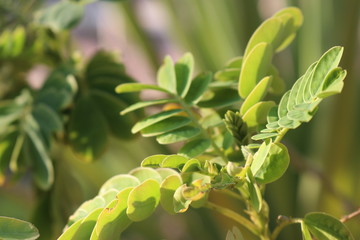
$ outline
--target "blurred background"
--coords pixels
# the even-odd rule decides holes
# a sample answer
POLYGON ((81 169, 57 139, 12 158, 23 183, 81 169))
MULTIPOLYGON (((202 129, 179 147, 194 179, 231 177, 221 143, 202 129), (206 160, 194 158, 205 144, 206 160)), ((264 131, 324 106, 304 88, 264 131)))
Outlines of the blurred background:
MULTIPOLYGON (((348 73, 342 94, 325 101, 312 122, 286 134, 284 142, 289 149, 292 162, 285 176, 278 181, 269 185, 266 190, 266 198, 270 207, 271 223, 275 224, 278 215, 302 217, 309 211, 324 211, 338 218, 355 210, 360 207, 360 150, 359 146, 360 122, 360 49, 360 1, 355 0, 151 0, 129 0, 120 2, 95 2, 86 6, 84 17, 78 26, 70 32, 72 48, 77 50, 85 59, 100 49, 115 51, 119 53, 129 75, 138 81, 149 83, 155 83, 157 70, 166 54, 176 59, 188 51, 194 54, 197 72, 209 70, 214 72, 222 68, 230 58, 242 55, 249 37, 261 22, 282 8, 289 6, 298 6, 304 14, 304 23, 291 46, 276 56, 274 61, 287 85, 287 90, 304 73, 308 66, 321 56, 330 47, 340 45, 346 47, 341 65, 348 73)), ((0 187, 0 215, 16 217, 34 222, 39 228, 43 239, 52 239, 60 233, 70 214, 85 200, 93 197, 103 182, 114 174, 125 173, 137 166, 149 154, 172 152, 149 139, 143 139, 139 136, 130 141, 112 138, 107 150, 97 162, 85 163, 76 158, 67 145, 55 145, 50 152, 56 164, 56 182, 50 192, 40 192, 31 187, 29 173, 16 182, 8 181, 0 187)), ((169 216, 160 210, 145 222, 133 224, 124 234, 122 239, 225 239, 226 232, 236 223, 206 210, 198 210, 175 216, 169 216)), ((0 32, 11 24, 19 24, 32 18, 35 11, 58 1, 15 1, 0 0, 0 32), (12 21, 5 17, 1 17, 1 12, 9 13, 14 10, 12 21)), ((48 66, 41 64, 29 68, 25 78, 34 86, 41 86, 49 70, 48 66)), ((281 239, 301 239, 299 226, 290 226, 281 235, 281 239)), ((356 239, 360 239, 360 217, 346 222, 356 239)), ((224 197, 215 195, 214 200, 238 208, 237 203, 224 197)), ((155 96, 145 95, 141 98, 151 99, 155 96)), ((2 83, 4 78, 2 70, 0 76, 2 83)))

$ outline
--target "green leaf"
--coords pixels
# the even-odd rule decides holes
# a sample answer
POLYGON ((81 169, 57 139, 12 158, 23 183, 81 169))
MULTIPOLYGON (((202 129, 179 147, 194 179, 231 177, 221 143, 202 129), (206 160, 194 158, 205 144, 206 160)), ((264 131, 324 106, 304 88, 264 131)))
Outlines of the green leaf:
POLYGON ((285 84, 284 80, 280 77, 278 70, 272 65, 271 64, 270 69, 268 75, 271 75, 272 77, 272 81, 269 89, 269 93, 276 94, 274 95, 279 95, 283 93, 285 90, 285 84))
POLYGON ((155 85, 146 84, 136 83, 123 83, 125 84, 118 85, 115 89, 116 93, 124 93, 133 92, 137 92, 145 90, 154 90, 162 92, 169 93, 167 90, 161 87, 159 87, 155 85))
POLYGON ((161 184, 162 178, 157 171, 151 168, 145 167, 139 167, 130 171, 129 174, 134 176, 139 179, 141 183, 149 179, 152 179, 157 181, 161 184))
POLYGON ((270 123, 277 122, 279 120, 278 113, 278 106, 274 106, 276 107, 271 108, 267 116, 267 122, 270 123))
POLYGON ((304 221, 305 224, 310 231, 317 239, 322 240, 355 240, 345 225, 337 219, 327 214, 315 212, 316 213, 310 213, 305 216, 304 221))
POLYGON ((278 115, 279 119, 280 119, 286 116, 288 111, 287 105, 289 100, 289 95, 290 97, 291 90, 290 90, 286 92, 282 97, 279 104, 278 109, 278 115))
POLYGON ((274 130, 278 130, 280 127, 278 123, 278 121, 274 122, 273 122, 266 125, 267 128, 270 129, 274 130))
POLYGON ((32 114, 34 118, 39 124, 40 127, 41 125, 41 130, 48 134, 50 134, 56 131, 61 131, 63 127, 63 124, 59 116, 56 112, 46 105, 44 104, 37 104, 33 109, 32 114))
POLYGON ((255 175, 260 169, 264 163, 269 153, 272 142, 271 140, 269 143, 263 142, 258 150, 255 154, 253 158, 253 161, 251 165, 251 170, 253 175, 255 175))
POLYGON ((105 182, 102 186, 99 191, 99 195, 102 195, 109 191, 114 189, 115 190, 119 192, 126 188, 130 187, 134 187, 140 184, 140 182, 138 178, 134 176, 127 174, 121 174, 112 177, 105 182))
POLYGON ((210 147, 211 143, 211 141, 207 139, 195 139, 197 140, 193 140, 187 143, 179 150, 179 154, 183 155, 189 158, 192 158, 197 156, 203 153, 210 147))
POLYGON ((57 240, 68 240, 73 238, 73 237, 76 233, 82 222, 83 218, 79 219, 69 227, 65 229, 65 230, 57 240))
POLYGON ((294 107, 297 103, 297 98, 300 88, 301 83, 303 78, 302 77, 296 81, 290 91, 290 92, 287 104, 287 110, 290 111, 294 109, 294 107))
POLYGON ((175 214, 174 207, 174 196, 176 189, 178 189, 182 184, 182 180, 180 176, 178 175, 171 175, 167 177, 166 177, 160 186, 161 197, 160 200, 161 206, 170 214, 175 214))
POLYGON ((32 224, 28 222, 21 220, 13 218, 0 216, 0 239, 9 240, 13 239, 20 240, 34 240, 38 238, 40 236, 38 231, 36 227, 32 224))
POLYGON ((121 115, 124 115, 130 112, 143 108, 150 106, 164 104, 178 102, 174 99, 160 99, 156 100, 152 100, 148 101, 138 102, 132 105, 121 111, 121 115))
POLYGON ((78 221, 84 218, 89 214, 95 210, 99 208, 101 208, 105 207, 105 202, 104 198, 100 196, 99 196, 94 197, 94 198, 84 202, 85 203, 82 203, 80 207, 76 210, 74 214, 69 217, 69 221, 67 225, 68 227, 73 225, 78 221))
POLYGON ((146 137, 156 136, 182 127, 190 123, 191 119, 187 117, 179 116, 174 116, 167 119, 163 120, 141 130, 141 134, 146 137))
POLYGON ((163 134, 158 136, 156 139, 160 144, 169 144, 187 140, 200 134, 201 132, 202 131, 198 128, 193 127, 189 126, 185 126, 169 132, 163 134))
POLYGON ((190 87, 191 83, 191 79, 193 71, 194 65, 194 59, 191 53, 186 53, 183 57, 178 60, 175 65, 176 82, 176 86, 177 94, 182 97, 185 97, 190 87))
POLYGON ((191 159, 187 161, 181 170, 181 172, 191 172, 200 171, 202 167, 201 168, 201 164, 199 160, 195 159, 191 159))
POLYGON ((271 64, 272 54, 272 50, 271 45, 265 42, 260 42, 262 43, 257 44, 245 59, 242 68, 239 79, 239 86, 238 91, 240 96, 244 99, 248 96, 260 80, 265 77, 269 70, 271 64))
POLYGON ((17 172, 18 170, 18 164, 25 138, 25 136, 24 132, 17 130, 19 129, 14 128, 13 129, 9 129, 2 137, 1 135, 0 148, 0 186, 4 178, 8 168, 13 172, 17 172))
POLYGON ((136 187, 130 192, 127 203, 128 207, 126 213, 131 220, 136 222, 141 221, 149 217, 155 210, 160 200, 160 186, 159 182, 153 179, 146 180, 140 185, 136 187))
POLYGON ((190 87, 184 99, 185 99, 185 102, 189 104, 193 103, 197 103, 201 98, 203 94, 207 89, 208 86, 212 79, 212 74, 210 73, 203 73, 201 74, 200 74, 192 80, 190 87))
POLYGON ((166 168, 179 168, 183 166, 189 159, 186 157, 179 155, 170 155, 165 158, 164 159, 161 164, 161 167, 166 168))
POLYGON ((282 31, 282 20, 276 17, 275 18, 271 18, 263 22, 256 30, 253 34, 248 43, 245 51, 244 58, 245 59, 247 57, 257 44, 264 42, 269 44, 272 45, 273 49, 277 49, 277 46, 275 46, 279 40, 279 36, 281 35, 282 31))
POLYGON ((159 69, 157 75, 157 82, 160 87, 172 93, 176 93, 176 87, 177 89, 176 82, 176 75, 173 61, 170 56, 166 56, 164 59, 164 63, 163 64, 159 69))
POLYGON ((141 166, 144 167, 158 167, 162 164, 161 163, 168 155, 159 154, 157 155, 153 155, 146 158, 141 162, 141 166))
POLYGON ((232 81, 238 81, 240 74, 240 68, 229 68, 216 72, 216 75, 215 73, 214 78, 218 81, 225 81, 223 82, 232 81))
POLYGON ((310 101, 312 97, 310 87, 311 89, 311 79, 314 72, 314 70, 318 62, 314 62, 314 63, 310 65, 303 77, 304 86, 300 86, 299 94, 302 95, 302 101, 301 100, 300 96, 298 97, 296 97, 300 100, 299 102, 306 102, 310 101))
POLYGON ((237 56, 239 57, 235 57, 231 59, 226 63, 226 67, 227 69, 232 68, 236 68, 241 69, 243 61, 243 57, 241 56, 237 56))
POLYGON ((266 94, 269 87, 272 81, 272 77, 266 76, 268 77, 265 77, 258 83, 247 97, 242 105, 240 109, 240 114, 243 115, 245 114, 247 110, 257 103, 263 99, 266 94))
POLYGON ((202 108, 218 108, 223 107, 230 106, 240 101, 241 100, 236 90, 232 89, 222 88, 218 88, 220 89, 213 89, 211 92, 211 97, 208 99, 200 101, 197 105, 198 106, 202 108))
POLYGON ((322 89, 321 88, 322 83, 329 72, 339 64, 341 57, 343 53, 343 47, 341 47, 337 46, 330 49, 322 56, 315 67, 313 75, 311 79, 311 92, 312 96, 316 96, 322 89))
POLYGON ((134 189, 132 188, 125 188, 117 194, 117 199, 113 200, 100 214, 97 222, 92 233, 90 240, 102 240, 115 239, 119 239, 121 232, 125 230, 131 223, 131 221, 128 217, 126 213, 127 205, 127 200, 131 191, 134 189))
POLYGON ((61 1, 43 10, 37 15, 36 22, 40 24, 50 28, 55 31, 59 31, 66 30, 70 29, 74 27, 79 23, 82 18, 84 14, 84 8, 82 4, 77 2, 69 1, 61 1))
POLYGON ((69 106, 73 102, 73 98, 78 89, 77 83, 75 78, 71 72, 72 70, 65 67, 60 67, 51 73, 50 75, 46 80, 43 86, 38 93, 35 100, 37 104, 38 103, 46 104, 56 112, 69 106))
POLYGON ((290 159, 287 149, 283 144, 279 143, 269 143, 270 148, 267 155, 265 159, 261 165, 260 168, 256 167, 257 168, 252 169, 254 177, 255 177, 256 181, 262 184, 266 184, 274 181, 280 178, 284 174, 288 167, 290 159))
MULTIPOLYGON (((247 179, 247 184, 249 192, 250 202, 252 206, 256 212, 260 212, 260 211, 262 207, 262 195, 260 190, 258 186, 252 179, 253 177, 251 176, 251 177, 247 179)), ((251 174, 251 170, 250 173, 251 174)))
POLYGON ((98 208, 93 211, 87 216, 83 219, 75 234, 73 235, 71 239, 90 239, 91 235, 97 221, 98 217, 102 211, 104 209, 102 208, 98 208))
POLYGON ((121 63, 117 53, 109 52, 110 51, 98 50, 92 57, 88 63, 85 70, 85 74, 87 82, 93 84, 97 82, 106 81, 113 81, 118 83, 116 84, 127 82, 134 82, 129 77, 125 75, 125 69, 123 64, 121 63))
POLYGON ((246 124, 248 128, 249 129, 253 129, 259 125, 262 124, 266 123, 267 119, 268 111, 275 106, 275 103, 271 101, 265 101, 263 102, 259 102, 251 107, 243 116, 243 120, 246 124))
POLYGON ((291 120, 303 122, 308 122, 312 119, 313 115, 306 111, 298 110, 293 110, 287 113, 287 118, 291 120))
POLYGON ((277 132, 272 132, 268 133, 261 133, 253 136, 250 138, 256 141, 265 139, 270 138, 271 138, 275 137, 279 135, 277 132))
POLYGON ((126 103, 117 97, 106 92, 97 90, 93 90, 89 93, 92 99, 92 102, 96 104, 98 108, 102 113, 106 120, 109 131, 112 135, 118 138, 123 139, 127 139, 133 136, 130 130, 132 125, 136 121, 134 115, 120 116, 119 112, 126 107, 126 103))
POLYGON ((190 205, 191 201, 192 200, 186 199, 183 195, 183 191, 186 187, 186 184, 184 184, 177 188, 174 194, 173 202, 174 206, 174 212, 177 213, 182 213, 186 211, 190 205))
POLYGON ((164 111, 157 114, 152 115, 136 123, 131 130, 133 132, 131 133, 136 133, 143 129, 161 121, 171 117, 183 111, 182 109, 171 109, 173 110, 164 111))
POLYGON ((301 10, 295 7, 290 7, 281 10, 275 14, 274 15, 273 17, 278 17, 281 19, 283 26, 282 37, 279 42, 281 42, 280 43, 276 50, 278 52, 282 50, 288 46, 293 40, 295 38, 296 32, 303 22, 303 16, 301 10))
POLYGON ((71 146, 73 150, 79 157, 85 161, 89 162, 94 160, 98 158, 103 153, 108 142, 108 127, 107 122, 104 116, 101 111, 90 97, 91 96, 82 96, 77 102, 74 108, 70 118, 69 129, 69 141, 71 146))
POLYGON ((158 168, 155 170, 159 173, 163 180, 169 176, 174 175, 179 175, 179 174, 176 170, 169 168, 158 168))
POLYGON ((303 237, 303 240, 312 240, 312 238, 309 230, 305 223, 302 220, 301 225, 301 229, 303 237))
MULTIPOLYGON (((31 101, 31 97, 29 92, 27 91, 23 91, 22 93, 13 100, 4 101, 0 101, 0 127, 5 128, 6 128, 12 123, 20 118, 20 117, 23 113, 27 104, 31 101)), ((0 132, 2 131, 1 129, 0 132)))
POLYGON ((299 121, 290 119, 288 116, 284 116, 286 117, 282 117, 278 122, 279 126, 285 128, 294 129, 300 126, 301 124, 301 122, 299 121))
POLYGON ((46 190, 50 188, 54 180, 54 171, 52 162, 49 156, 44 143, 40 131, 39 133, 40 127, 32 117, 28 116, 26 119, 26 124, 24 124, 24 129, 28 137, 26 143, 26 154, 29 159, 31 159, 33 167, 34 174, 34 178, 36 183, 41 189, 46 190))
POLYGON ((341 68, 334 68, 333 70, 329 72, 324 81, 322 84, 321 89, 317 95, 317 97, 321 98, 325 98, 339 93, 341 92, 344 84, 343 81, 347 74, 346 70, 342 70, 341 68))

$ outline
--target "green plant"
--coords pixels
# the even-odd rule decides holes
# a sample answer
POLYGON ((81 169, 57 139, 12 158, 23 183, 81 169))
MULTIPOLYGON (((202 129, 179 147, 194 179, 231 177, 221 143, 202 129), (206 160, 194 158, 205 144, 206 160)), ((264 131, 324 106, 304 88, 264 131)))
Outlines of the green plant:
MULTIPOLYGON (((130 126, 142 116, 141 108, 163 105, 161 112, 139 121, 132 129, 133 134, 139 132, 145 137, 155 137, 160 144, 185 143, 175 155, 153 155, 143 160, 141 167, 108 180, 95 198, 86 202, 71 216, 66 229, 60 239, 117 239, 131 223, 143 220, 150 216, 159 204, 170 214, 186 212, 188 208, 208 208, 227 216, 239 224, 227 233, 226 239, 275 239, 286 225, 300 223, 304 239, 354 239, 342 223, 358 215, 359 210, 339 220, 323 213, 310 213, 302 219, 280 216, 276 228, 269 227, 269 207, 264 199, 265 185, 279 179, 288 167, 290 159, 287 149, 280 141, 289 129, 297 128, 301 123, 310 121, 322 99, 341 92, 346 71, 337 67, 342 54, 342 47, 332 48, 313 64, 285 95, 285 85, 272 61, 274 53, 281 51, 293 40, 302 22, 302 13, 296 8, 284 9, 262 24, 249 41, 243 56, 230 60, 225 68, 215 73, 201 73, 193 79, 194 57, 188 53, 175 63, 168 56, 158 72, 158 85, 137 84, 126 75, 124 67, 114 54, 100 50, 88 60, 82 58, 72 45, 70 32, 83 18, 85 5, 96 1, 61 1, 38 12, 33 19, 32 10, 38 8, 40 1, 30 0, 20 4, 13 0, 3 0, 0 4, 0 42, 0 127, 0 185, 21 178, 31 172, 38 205, 32 220, 39 228, 43 240, 57 234, 56 225, 62 227, 74 205, 79 186, 87 180, 72 165, 57 155, 69 146, 78 158, 90 162, 100 157, 105 151, 112 136, 122 139, 130 139, 130 126), (24 75, 39 64, 45 65, 50 72, 41 88, 33 88, 24 75), (160 91, 168 97, 141 103, 133 92, 144 90, 160 91), (217 205, 213 200, 212 193, 219 193, 236 200, 243 209, 237 213, 230 205, 217 205), (119 94, 115 94, 114 89, 120 83, 127 83, 116 88, 119 94), (121 110, 123 117, 117 116, 121 110)), ((230 36, 235 37, 234 31, 226 24, 217 24, 203 8, 213 7, 217 13, 234 13, 230 3, 215 2, 202 4, 196 1, 181 1, 184 6, 191 3, 194 7, 191 14, 197 17, 197 26, 191 29, 197 38, 185 40, 196 56, 197 65, 216 66, 232 48, 217 49, 230 36), (217 31, 210 26, 228 26, 217 31), (210 28, 202 27, 206 23, 210 28)), ((40 234, 32 224, 11 218, 0 217, 0 239, 36 239, 40 234)), ((125 13, 140 36, 145 38, 141 40, 153 64, 157 65, 156 52, 151 46, 132 9, 132 3, 124 3, 125 13)), ((251 12, 251 3, 237 1, 235 4, 256 22, 257 16, 251 12)), ((166 6, 177 16, 175 1, 167 1, 166 6)), ((246 28, 251 30, 251 25, 244 21, 246 28)), ((245 38, 241 29, 240 39, 245 38)), ((318 49, 315 43, 312 49, 318 49)))
MULTIPOLYGON (((271 63, 274 53, 281 51, 294 39, 297 29, 302 25, 302 14, 298 8, 287 8, 277 13, 261 25, 249 40, 243 57, 231 60, 224 69, 216 73, 214 82, 210 73, 199 74, 192 80, 194 60, 191 54, 186 54, 174 64, 170 57, 166 57, 157 75, 157 85, 130 83, 119 85, 115 90, 120 94, 150 90, 166 93, 168 97, 163 99, 135 103, 122 111, 123 114, 154 105, 164 105, 163 110, 136 123, 132 129, 133 134, 139 132, 146 137, 155 136, 159 144, 169 144, 179 142, 186 142, 175 155, 158 154, 145 158, 140 167, 129 172, 109 179, 102 187, 96 197, 82 204, 70 218, 67 228, 59 239, 116 239, 133 222, 142 221, 151 215, 159 204, 170 214, 185 212, 190 206, 195 208, 204 207, 214 210, 236 221, 240 226, 261 239, 276 239, 283 228, 289 224, 300 223, 304 239, 351 239, 351 234, 341 221, 324 213, 309 213, 303 218, 280 217, 279 225, 273 230, 269 230, 269 210, 263 196, 266 185, 279 179, 287 169, 290 159, 287 148, 280 142, 288 130, 297 128, 304 122, 309 122, 323 99, 341 92, 346 71, 338 67, 343 51, 343 47, 334 47, 329 50, 316 62, 311 65, 302 77, 297 80, 291 89, 283 94, 278 105, 272 100, 275 94, 281 94, 284 85, 276 69, 271 63), (209 194, 217 189, 237 199, 244 205, 244 210, 241 214, 214 203, 208 199, 209 194)), ((236 228, 228 232, 227 239, 243 239, 242 234, 236 228)))

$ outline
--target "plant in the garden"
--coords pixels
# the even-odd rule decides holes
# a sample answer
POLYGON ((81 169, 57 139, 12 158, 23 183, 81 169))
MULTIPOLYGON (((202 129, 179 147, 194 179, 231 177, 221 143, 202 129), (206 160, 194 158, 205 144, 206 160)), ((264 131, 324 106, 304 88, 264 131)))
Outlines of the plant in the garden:
MULTIPOLYGON (((67 227, 59 239, 118 239, 122 232, 133 222, 141 221, 149 217, 159 205, 171 214, 186 212, 189 207, 199 208, 204 207, 218 212, 234 220, 245 229, 262 239, 276 239, 283 227, 293 223, 300 224, 304 239, 353 239, 345 225, 339 220, 324 213, 309 213, 303 218, 284 218, 275 229, 269 229, 268 219, 269 209, 262 195, 266 185, 279 179, 287 170, 290 160, 287 148, 280 142, 288 130, 298 128, 302 123, 311 121, 322 99, 341 92, 346 71, 338 67, 343 51, 343 47, 333 47, 323 54, 294 84, 291 89, 283 93, 284 85, 276 69, 271 63, 274 54, 284 49, 294 39, 297 29, 302 25, 302 14, 298 8, 288 8, 280 11, 260 25, 248 42, 244 55, 229 61, 225 68, 214 75, 210 73, 203 73, 193 76, 194 60, 189 52, 174 63, 170 57, 166 57, 157 74, 157 85, 152 85, 137 83, 125 83, 116 87, 116 92, 120 94, 150 90, 163 92, 167 96, 161 99, 138 102, 121 111, 122 115, 144 108, 156 105, 163 105, 162 110, 139 121, 131 129, 132 133, 140 133, 145 137, 155 137, 160 144, 184 143, 177 154, 169 155, 160 154, 147 157, 141 162, 141 167, 134 169, 127 174, 120 174, 109 179, 101 188, 97 196, 81 205, 70 218, 67 227), (241 214, 212 202, 208 198, 209 193, 214 190, 226 191, 247 206, 241 214), (278 104, 271 100, 273 95, 283 94, 278 104)), ((227 234, 227 239, 242 239, 242 233, 235 228, 227 234)))
MULTIPOLYGON (((283 228, 291 224, 299 224, 305 240, 315 239, 323 240, 328 239, 349 240, 354 239, 345 225, 339 220, 325 213, 316 212, 307 214, 303 218, 279 217, 279 224, 273 229, 269 229, 269 208, 263 197, 266 185, 279 179, 286 171, 291 160, 287 148, 281 141, 287 132, 311 120, 323 99, 341 92, 346 71, 338 67, 343 51, 343 47, 332 47, 307 69, 287 92, 277 69, 272 63, 273 56, 287 47, 293 40, 303 21, 302 13, 299 9, 292 7, 281 10, 261 24, 251 37, 242 56, 230 60, 225 67, 214 74, 207 72, 194 75, 194 59, 191 53, 187 53, 175 62, 171 57, 166 57, 157 74, 157 85, 137 83, 127 76, 123 65, 113 54, 100 50, 87 62, 60 43, 69 37, 62 32, 75 26, 83 17, 83 6, 91 1, 62 1, 38 13, 35 22, 38 28, 20 26, 4 32, 0 38, 0 61, 3 68, 10 69, 9 76, 20 81, 10 86, 8 91, 0 92, 2 98, 9 99, 0 102, 0 183, 4 182, 9 171, 16 177, 22 176, 31 168, 35 187, 44 191, 52 186, 54 179, 54 167, 50 152, 51 145, 58 143, 70 145, 76 155, 87 162, 97 159, 105 150, 110 135, 120 138, 129 138, 134 134, 140 133, 144 137, 155 137, 159 144, 183 143, 176 154, 166 155, 161 153, 145 158, 139 167, 127 173, 114 176, 104 183, 96 197, 83 203, 71 216, 59 240, 100 239, 104 240, 119 239, 122 233, 131 223, 141 221, 149 217, 159 205, 170 214, 181 214, 191 208, 208 208, 234 220, 239 225, 228 231, 226 239, 244 239, 242 231, 247 231, 263 240, 275 240, 283 228), (21 75, 11 71, 21 61, 25 72, 40 62, 51 66, 51 71, 44 84, 40 89, 31 88, 21 75), (241 212, 216 204, 208 196, 213 191, 221 191, 241 202, 244 208, 241 212), (159 91, 165 98, 140 102, 136 93, 142 91, 159 91), (161 110, 140 120, 144 108, 160 106, 161 110)), ((30 223, 7 217, 0 217, 0 239, 36 239, 39 235, 37 229, 30 223)))

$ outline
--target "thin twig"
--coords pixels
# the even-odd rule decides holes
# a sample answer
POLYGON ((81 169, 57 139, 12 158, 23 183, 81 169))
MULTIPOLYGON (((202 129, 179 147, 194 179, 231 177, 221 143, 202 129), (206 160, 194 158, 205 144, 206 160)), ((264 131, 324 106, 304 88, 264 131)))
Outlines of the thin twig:
POLYGON ((343 224, 344 223, 348 221, 353 218, 358 217, 356 216, 360 216, 360 208, 355 211, 347 215, 342 217, 340 220, 343 224))
POLYGON ((271 235, 271 240, 275 240, 278 236, 282 230, 283 229, 287 226, 292 224, 301 223, 302 221, 302 219, 296 218, 292 218, 284 216, 279 216, 278 219, 279 224, 278 224, 274 230, 271 235))

